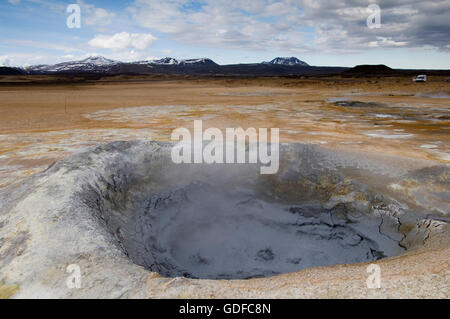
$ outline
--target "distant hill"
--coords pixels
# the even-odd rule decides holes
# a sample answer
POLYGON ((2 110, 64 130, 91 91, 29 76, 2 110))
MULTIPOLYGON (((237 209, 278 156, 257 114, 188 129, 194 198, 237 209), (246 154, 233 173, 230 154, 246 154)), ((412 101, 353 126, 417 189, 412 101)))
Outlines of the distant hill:
POLYGON ((240 64, 219 65, 209 58, 204 58, 180 60, 170 57, 160 59, 131 62, 116 61, 99 56, 93 56, 77 61, 71 61, 47 65, 37 65, 24 68, 0 67, 0 74, 4 75, 37 74, 43 75, 96 76, 121 75, 183 75, 216 76, 286 76, 290 77, 305 76, 317 76, 340 75, 344 77, 385 76, 407 76, 421 74, 450 76, 450 70, 420 70, 392 69, 385 65, 359 65, 352 68, 331 66, 311 66, 295 57, 278 57, 268 62, 240 64))
POLYGON ((424 74, 430 76, 450 76, 450 70, 440 69, 442 70, 420 69, 393 69, 385 65, 381 64, 382 65, 359 65, 352 68, 348 69, 341 73, 341 76, 346 77, 366 77, 401 76, 415 76, 420 74, 424 74))
POLYGON ((12 67, 0 67, 0 75, 19 75, 26 74, 26 73, 23 69, 12 67))
POLYGON ((51 74, 80 75, 115 75, 122 74, 137 75, 156 74, 179 75, 205 75, 228 76, 288 76, 311 75, 334 74, 341 73, 348 68, 332 67, 313 67, 295 57, 278 57, 268 62, 245 64, 220 65, 208 58, 204 58, 180 60, 170 57, 160 59, 131 62, 124 62, 111 60, 100 56, 93 56, 79 61, 74 61, 64 62, 52 65, 41 65, 31 66, 23 69, 26 74, 51 74))
POLYGON ((279 65, 294 66, 309 66, 306 62, 302 61, 295 57, 278 57, 268 62, 262 62, 265 64, 279 65))
POLYGON ((360 76, 369 75, 373 75, 392 74, 397 73, 395 70, 385 65, 381 64, 382 65, 358 65, 344 72, 345 74, 352 75, 362 75, 360 76))
POLYGON ((217 65, 215 62, 210 59, 206 58, 192 59, 183 60, 179 60, 169 57, 164 58, 155 60, 150 60, 134 62, 130 62, 129 64, 153 65, 208 65, 212 66, 217 65))
POLYGON ((25 71, 31 74, 53 74, 60 73, 69 74, 80 73, 99 74, 122 73, 141 73, 148 74, 153 69, 161 69, 158 67, 179 67, 183 69, 182 67, 213 67, 218 65, 210 59, 205 58, 182 60, 178 60, 168 57, 158 60, 154 60, 131 62, 124 62, 112 60, 99 56, 92 56, 83 60, 64 62, 52 65, 36 65, 25 68, 25 71))
POLYGON ((72 61, 64 62, 52 65, 35 65, 24 68, 29 74, 43 74, 66 73, 101 73, 106 71, 114 65, 115 65, 121 62, 112 60, 99 56, 92 56, 83 60, 77 61, 72 61))

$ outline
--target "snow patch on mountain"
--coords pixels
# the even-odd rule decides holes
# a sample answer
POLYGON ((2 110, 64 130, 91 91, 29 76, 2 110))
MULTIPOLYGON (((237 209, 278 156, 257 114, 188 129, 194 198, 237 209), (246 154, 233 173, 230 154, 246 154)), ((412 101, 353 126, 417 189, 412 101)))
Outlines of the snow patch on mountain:
POLYGON ((189 59, 183 60, 178 60, 174 58, 168 57, 164 58, 155 60, 143 61, 136 62, 136 63, 141 64, 164 65, 216 65, 216 63, 210 59, 208 58, 189 59))
POLYGON ((279 65, 296 66, 308 66, 310 65, 303 61, 302 61, 295 57, 278 57, 268 62, 263 62, 263 64, 279 65))
POLYGON ((90 64, 94 64, 100 66, 109 65, 113 65, 119 63, 121 62, 119 62, 114 60, 108 59, 104 57, 100 56, 92 56, 80 61, 81 63, 90 64))
POLYGON ((141 64, 146 64, 163 65, 178 65, 180 62, 176 59, 169 57, 168 57, 160 59, 143 61, 139 62, 141 64))
POLYGON ((56 72, 75 71, 82 72, 91 71, 95 71, 104 67, 109 67, 118 64, 120 62, 102 57, 103 56, 91 56, 83 60, 64 62, 53 65, 37 65, 31 66, 26 68, 27 71, 38 72, 56 72))
MULTIPOLYGON (((32 74, 59 73, 97 73, 102 74, 112 72, 127 72, 138 73, 143 70, 146 72, 151 68, 155 68, 159 70, 158 66, 175 66, 184 71, 179 72, 187 72, 191 69, 206 69, 209 67, 213 68, 219 65, 209 58, 204 58, 177 60, 171 57, 167 57, 159 59, 139 61, 135 62, 124 62, 112 60, 101 56, 91 56, 79 61, 74 61, 64 62, 52 65, 36 65, 25 68, 24 71, 32 74), (143 66, 140 70, 139 66, 143 66)), ((269 62, 263 62, 260 64, 287 66, 309 66, 308 64, 294 57, 278 57, 269 62)))
POLYGON ((181 64, 190 65, 196 64, 197 65, 216 65, 216 63, 210 59, 208 58, 201 58, 199 59, 190 59, 181 61, 181 64))

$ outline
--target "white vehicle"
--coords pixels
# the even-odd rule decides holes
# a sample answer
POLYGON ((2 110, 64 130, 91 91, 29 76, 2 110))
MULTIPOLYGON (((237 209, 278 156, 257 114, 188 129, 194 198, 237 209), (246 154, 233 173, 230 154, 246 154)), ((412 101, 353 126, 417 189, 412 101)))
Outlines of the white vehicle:
POLYGON ((427 80, 427 76, 425 75, 419 75, 413 78, 413 82, 426 82, 427 80))

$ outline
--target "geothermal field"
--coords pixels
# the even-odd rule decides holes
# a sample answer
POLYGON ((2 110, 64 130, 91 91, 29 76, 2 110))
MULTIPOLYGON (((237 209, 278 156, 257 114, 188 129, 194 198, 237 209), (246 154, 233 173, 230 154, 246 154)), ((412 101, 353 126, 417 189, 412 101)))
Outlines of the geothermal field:
POLYGON ((427 83, 413 83, 410 76, 371 77, 316 76, 278 77, 111 76, 93 79, 41 75, 0 77, 0 297, 101 298, 419 298, 427 297, 450 298, 450 85, 443 76, 429 76, 427 83), (192 131, 195 120, 202 120, 203 128, 280 128, 280 159, 277 174, 262 175, 258 164, 176 164, 171 159, 173 130, 182 126, 192 131), (83 276, 81 289, 69 289, 66 283, 68 265, 79 265, 83 276), (368 267, 371 263, 380 266, 382 285, 377 289, 367 289, 368 267))

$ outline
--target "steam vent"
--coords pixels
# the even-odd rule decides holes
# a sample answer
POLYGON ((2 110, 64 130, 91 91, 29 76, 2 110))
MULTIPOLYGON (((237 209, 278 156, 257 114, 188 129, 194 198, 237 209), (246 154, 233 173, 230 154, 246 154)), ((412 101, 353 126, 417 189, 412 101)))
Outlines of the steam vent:
POLYGON ((334 281, 337 295, 378 293, 366 289, 367 265, 374 262, 387 270, 383 274, 389 294, 415 292, 407 289, 409 280, 420 280, 420 276, 430 270, 420 268, 423 258, 443 259, 433 264, 447 269, 437 277, 413 289, 444 288, 448 282, 448 250, 441 254, 435 253, 449 242, 449 167, 426 161, 330 150, 316 145, 281 144, 280 169, 276 175, 260 175, 259 165, 239 164, 174 164, 170 157, 172 143, 141 141, 115 142, 97 147, 55 163, 44 172, 35 175, 19 187, 4 189, 0 193, 3 210, 0 215, 0 280, 17 282, 18 298, 38 295, 44 297, 226 297, 320 297, 326 287, 325 281, 334 281), (73 264, 80 265, 83 289, 68 289, 65 282, 68 275, 66 267, 73 264), (410 261, 407 268, 403 262, 406 258, 410 261), (404 274, 409 271, 413 279, 404 274))

